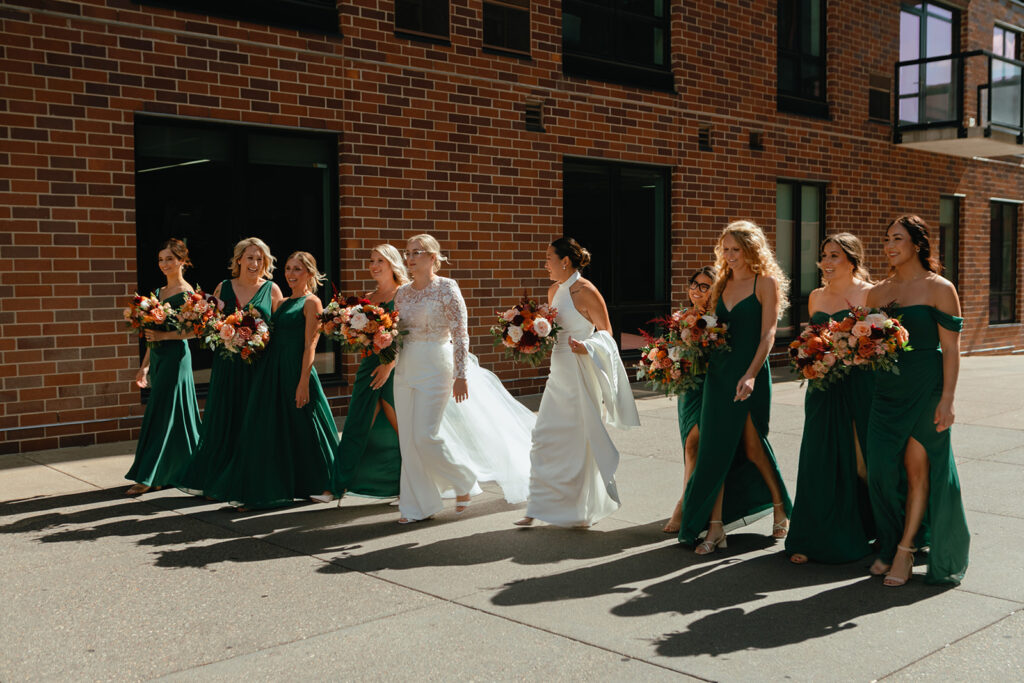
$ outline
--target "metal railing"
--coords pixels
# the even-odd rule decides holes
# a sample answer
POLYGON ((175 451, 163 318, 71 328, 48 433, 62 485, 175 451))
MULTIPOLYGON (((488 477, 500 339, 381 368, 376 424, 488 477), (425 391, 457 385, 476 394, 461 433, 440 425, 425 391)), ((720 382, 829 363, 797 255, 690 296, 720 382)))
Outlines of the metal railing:
POLYGON ((900 143, 904 132, 934 128, 956 128, 958 137, 967 137, 967 128, 974 125, 981 126, 986 137, 996 130, 1015 135, 1019 145, 1024 143, 1024 62, 999 56, 986 49, 899 62, 895 64, 894 141, 900 143), (977 89, 977 102, 973 117, 965 115, 966 89, 977 89), (976 64, 975 60, 985 60, 984 83, 978 73, 967 70, 968 64, 976 64))

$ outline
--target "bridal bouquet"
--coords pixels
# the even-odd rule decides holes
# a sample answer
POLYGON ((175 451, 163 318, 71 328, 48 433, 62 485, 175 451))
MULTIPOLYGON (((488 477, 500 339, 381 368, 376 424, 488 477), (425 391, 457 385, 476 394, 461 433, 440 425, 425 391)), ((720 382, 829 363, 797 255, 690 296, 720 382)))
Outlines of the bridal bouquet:
POLYGON ((223 303, 214 296, 204 294, 200 288, 186 296, 185 301, 175 314, 175 326, 179 331, 191 333, 202 339, 211 323, 220 316, 220 311, 223 307, 223 303))
POLYGON ((646 379, 654 390, 661 391, 669 395, 680 394, 700 386, 707 371, 708 360, 713 353, 728 350, 727 325, 719 321, 717 316, 692 308, 681 308, 667 317, 653 320, 664 328, 664 334, 656 338, 641 330, 646 342, 638 367, 638 379, 646 379))
POLYGON ((790 361, 793 368, 804 379, 808 380, 810 391, 822 389, 831 383, 839 380, 845 375, 849 366, 842 362, 836 348, 837 336, 839 324, 831 319, 828 323, 808 323, 795 340, 789 344, 790 361))
POLYGON ((845 367, 863 366, 873 370, 888 371, 898 374, 897 360, 899 352, 912 350, 909 341, 909 333, 897 317, 892 317, 883 311, 864 307, 852 307, 847 317, 835 324, 835 350, 837 357, 845 367))
MULTIPOLYGON (((136 293, 123 312, 123 316, 130 329, 137 332, 140 337, 144 336, 145 330, 149 329, 158 330, 163 330, 168 323, 172 321, 175 311, 169 303, 162 303, 154 294, 144 297, 136 293)), ((153 346, 148 341, 146 346, 153 346)))
POLYGON ((401 333, 398 329, 398 312, 390 312, 364 298, 350 297, 343 300, 335 295, 324 309, 320 317, 320 331, 326 338, 339 344, 343 351, 360 353, 364 357, 377 353, 381 362, 387 364, 395 360, 397 352, 397 341, 401 333))
POLYGON ((497 323, 490 328, 495 346, 504 347, 506 357, 533 367, 538 367, 553 350, 560 327, 555 321, 557 310, 544 303, 539 304, 524 293, 520 301, 510 309, 498 314, 497 323))
POLYGON ((268 324, 262 317, 258 309, 251 305, 246 308, 226 316, 214 318, 208 326, 202 340, 212 350, 216 350, 223 356, 233 358, 237 357, 248 363, 252 363, 265 349, 270 338, 270 330, 268 324))

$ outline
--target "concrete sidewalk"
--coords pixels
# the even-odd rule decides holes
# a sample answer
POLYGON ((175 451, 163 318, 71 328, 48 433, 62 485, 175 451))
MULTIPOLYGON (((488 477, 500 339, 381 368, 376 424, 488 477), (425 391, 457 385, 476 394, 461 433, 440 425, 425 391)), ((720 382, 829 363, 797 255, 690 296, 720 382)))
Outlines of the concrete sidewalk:
MULTIPOLYGON (((0 603, 3 607, 0 680, 84 679, 277 680, 294 677, 375 680, 656 680, 689 677, 707 680, 832 680, 917 679, 999 681, 1024 676, 1024 530, 1024 357, 964 357, 953 438, 972 536, 971 566, 961 587, 942 589, 917 581, 893 590, 866 574, 868 560, 840 566, 792 566, 769 535, 770 517, 730 535, 729 549, 701 559, 659 531, 680 493, 681 457, 674 402, 661 397, 639 400, 643 428, 613 435, 623 454, 618 476, 623 507, 592 530, 511 527, 523 506, 509 506, 491 485, 460 518, 447 511, 428 523, 398 526, 396 508, 374 501, 347 498, 341 508, 305 503, 283 510, 243 514, 169 490, 130 500, 123 496, 133 443, 0 457, 0 603)), ((776 384, 771 439, 791 492, 794 488, 803 415, 803 388, 791 382, 776 384)))

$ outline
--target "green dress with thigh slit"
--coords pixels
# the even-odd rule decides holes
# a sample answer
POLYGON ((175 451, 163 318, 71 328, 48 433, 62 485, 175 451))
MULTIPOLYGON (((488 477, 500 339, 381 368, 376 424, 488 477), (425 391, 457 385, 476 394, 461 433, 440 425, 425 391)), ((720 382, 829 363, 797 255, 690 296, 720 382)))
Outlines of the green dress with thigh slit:
POLYGON ((753 393, 746 401, 734 401, 737 384, 748 368, 761 341, 762 307, 754 292, 728 310, 720 297, 716 306, 716 316, 728 326, 730 351, 712 355, 704 385, 699 427, 700 437, 697 463, 685 490, 679 541, 685 544, 695 545, 707 527, 719 489, 724 485, 723 520, 726 530, 747 524, 772 511, 772 499, 769 489, 757 468, 746 457, 742 444, 743 429, 749 414, 782 493, 784 510, 789 514, 791 505, 771 447, 767 439, 772 388, 767 360, 757 374, 753 393))
MULTIPOLYGON (((356 375, 344 427, 335 458, 335 495, 347 494, 375 498, 389 498, 398 496, 401 470, 401 457, 398 434, 379 406, 383 402, 394 408, 393 387, 393 373, 381 388, 376 390, 371 388, 372 374, 380 364, 379 356, 373 354, 361 360, 356 375)), ((393 300, 380 306, 388 311, 393 311, 393 300)))
MULTIPOLYGON (((857 368, 841 380, 821 390, 807 391, 805 395, 805 416, 800 451, 796 493, 786 546, 787 555, 802 554, 815 561, 830 563, 852 562, 869 554, 873 530, 866 484, 857 474, 856 442, 866 449, 869 417, 874 384, 874 372, 857 368)), ((845 309, 831 315, 818 311, 811 316, 811 323, 821 324, 845 318, 850 311, 845 309)))
MULTIPOLYGON (((133 462, 125 478, 144 485, 155 487, 176 484, 189 465, 199 438, 200 418, 192 371, 191 354, 186 340, 166 340, 153 343, 149 349, 150 361, 148 376, 150 391, 133 462)), ((165 302, 178 309, 184 302, 185 291, 169 297, 165 302)))
MULTIPOLYGON (((254 380, 256 369, 263 359, 257 358, 251 365, 234 356, 215 354, 212 363, 208 393, 204 412, 199 443, 194 453, 191 464, 177 485, 186 492, 201 495, 211 480, 221 471, 232 456, 236 438, 240 431, 249 396, 254 392, 254 380)), ((271 317, 273 283, 268 280, 257 291, 246 305, 255 307, 268 322, 271 317)), ((231 279, 222 281, 220 288, 220 297, 225 303, 223 314, 229 315, 239 309, 239 303, 233 290, 231 279)))
POLYGON ((867 457, 869 487, 879 543, 878 557, 885 563, 891 563, 903 534, 905 518, 906 484, 904 453, 909 439, 914 439, 925 448, 929 466, 929 490, 924 520, 915 545, 930 547, 926 580, 930 583, 959 583, 966 572, 970 541, 958 476, 951 445, 951 428, 937 433, 933 416, 941 397, 943 382, 942 352, 939 346, 938 326, 957 332, 961 332, 963 320, 926 305, 898 307, 895 312, 908 332, 912 351, 901 352, 898 361, 899 374, 878 373, 869 422, 867 457))

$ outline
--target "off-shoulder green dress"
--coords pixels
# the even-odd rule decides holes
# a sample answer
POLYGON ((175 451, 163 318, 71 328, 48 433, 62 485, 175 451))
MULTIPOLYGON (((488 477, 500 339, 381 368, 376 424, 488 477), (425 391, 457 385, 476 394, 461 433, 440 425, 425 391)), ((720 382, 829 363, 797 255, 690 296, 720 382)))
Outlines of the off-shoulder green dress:
POLYGON ((941 397, 943 382, 942 352, 939 347, 938 327, 961 332, 963 320, 927 305, 912 305, 898 308, 894 311, 908 331, 912 351, 901 352, 898 361, 899 374, 877 373, 869 424, 867 456, 869 487, 879 543, 878 557, 885 563, 891 563, 904 532, 906 485, 904 452, 909 439, 913 438, 926 449, 929 465, 929 492, 924 520, 916 542, 917 547, 929 546, 927 583, 960 583, 967 569, 970 539, 951 442, 951 428, 937 433, 933 416, 941 397))
POLYGON ((725 530, 747 524, 772 511, 771 493, 757 468, 746 458, 741 439, 746 420, 749 413, 782 494, 784 511, 789 515, 791 504, 770 444, 767 440, 772 389, 769 367, 766 360, 756 377, 754 393, 746 401, 734 401, 737 384, 748 368, 761 341, 762 307, 754 292, 728 310, 720 297, 716 307, 716 316, 728 326, 730 351, 712 355, 704 385, 699 427, 700 437, 697 463, 685 490, 679 541, 694 546, 707 527, 719 489, 724 485, 723 520, 725 530))
MULTIPOLYGON (((855 442, 860 444, 863 452, 866 448, 871 402, 874 389, 874 373, 866 369, 855 369, 848 376, 822 390, 807 391, 805 395, 805 415, 794 504, 785 546, 787 554, 802 554, 815 561, 831 563, 851 562, 870 554, 873 529, 866 483, 858 477, 855 442)), ((845 318, 849 311, 845 309, 831 315, 818 311, 811 316, 811 323, 821 324, 845 318)))
POLYGON ((204 492, 209 496, 253 509, 276 507, 289 504, 295 499, 332 490, 334 451, 338 443, 337 428, 314 367, 310 370, 308 403, 300 409, 296 407, 295 394, 301 372, 305 334, 304 297, 283 300, 271 317, 271 336, 265 356, 257 368, 247 406, 231 459, 204 492))
MULTIPOLYGON (((263 360, 258 358, 251 364, 236 357, 215 354, 212 365, 208 393, 204 411, 199 443, 193 455, 192 462, 177 485, 184 491, 197 495, 202 495, 210 481, 223 469, 232 456, 237 436, 240 431, 249 396, 254 392, 254 380, 256 369, 263 360)), ((244 306, 254 306, 268 322, 271 317, 273 283, 267 280, 244 306)), ((235 294, 230 279, 225 279, 220 286, 220 297, 225 303, 223 314, 228 315, 242 307, 235 294)))
MULTIPOLYGON (((188 467, 199 439, 200 419, 192 372, 191 354, 186 340, 166 340, 153 343, 149 349, 150 361, 148 376, 150 391, 133 462, 125 478, 147 486, 156 487, 176 484, 188 467)), ((162 301, 178 309, 184 302, 185 291, 162 301)))

